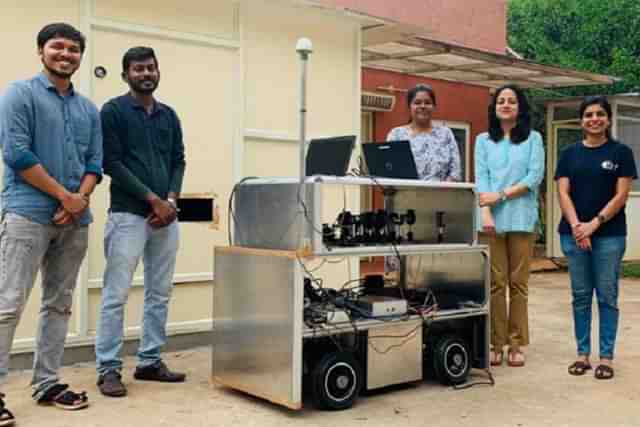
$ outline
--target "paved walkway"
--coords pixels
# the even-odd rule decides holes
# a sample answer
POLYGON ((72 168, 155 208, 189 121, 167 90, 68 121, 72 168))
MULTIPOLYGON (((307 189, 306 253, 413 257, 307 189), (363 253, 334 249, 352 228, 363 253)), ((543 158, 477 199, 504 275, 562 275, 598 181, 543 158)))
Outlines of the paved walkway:
MULTIPOLYGON (((530 301, 530 316, 532 344, 528 350, 527 366, 523 368, 500 367, 494 370, 496 387, 479 386, 460 392, 429 382, 399 388, 360 399, 353 409, 340 412, 320 412, 308 407, 299 412, 293 412, 254 398, 209 384, 210 352, 207 347, 167 355, 167 362, 171 367, 189 372, 188 383, 169 385, 139 382, 131 378, 135 360, 127 359, 125 376, 130 396, 120 399, 102 398, 95 385, 95 365, 81 364, 64 368, 63 377, 77 389, 87 389, 92 404, 87 410, 71 413, 48 407, 38 407, 30 400, 29 381, 31 372, 13 372, 3 391, 7 393, 9 406, 18 419, 19 426, 49 427, 236 426, 288 426, 292 425, 344 427, 396 426, 427 427, 438 426, 473 427, 577 426, 640 426, 640 282, 626 280, 622 283, 621 300, 621 319, 615 379, 607 382, 595 380, 592 375, 577 378, 567 375, 567 365, 572 361, 574 350, 567 275, 563 273, 534 274, 531 282, 530 301)), ((476 379, 483 379, 478 372, 476 379)))

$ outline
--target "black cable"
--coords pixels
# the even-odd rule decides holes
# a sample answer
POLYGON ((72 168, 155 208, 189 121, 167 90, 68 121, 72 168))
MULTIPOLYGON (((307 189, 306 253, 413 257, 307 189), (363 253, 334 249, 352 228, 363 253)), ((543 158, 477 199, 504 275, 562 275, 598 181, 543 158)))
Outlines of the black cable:
POLYGON ((233 219, 234 225, 239 225, 233 209, 233 201, 235 193, 240 185, 241 185, 247 181, 254 179, 258 179, 258 177, 250 176, 251 177, 246 177, 242 179, 237 183, 234 186, 228 200, 228 209, 230 213, 228 217, 228 238, 229 246, 233 246, 231 231, 231 219, 233 219))
MULTIPOLYGON (((302 206, 303 210, 303 214, 305 218, 311 227, 313 231, 319 234, 324 238, 324 234, 323 230, 318 230, 315 226, 312 219, 310 218, 309 217, 308 209, 305 203, 302 199, 300 194, 300 190, 301 190, 303 185, 307 185, 303 183, 299 183, 298 186, 297 195, 297 199, 300 205, 302 206)), ((327 247, 328 251, 329 250, 331 249, 327 247)))
POLYGON ((474 381, 474 382, 457 385, 454 385, 451 387, 455 390, 462 390, 470 388, 477 385, 484 385, 495 386, 495 380, 490 369, 484 369, 483 371, 487 374, 488 378, 488 381, 474 381))

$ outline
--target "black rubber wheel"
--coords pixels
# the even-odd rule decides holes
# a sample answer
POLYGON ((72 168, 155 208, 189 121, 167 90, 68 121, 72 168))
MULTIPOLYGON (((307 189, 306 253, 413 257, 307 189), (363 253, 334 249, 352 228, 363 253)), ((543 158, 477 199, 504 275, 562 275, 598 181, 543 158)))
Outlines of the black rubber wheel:
POLYGON ((455 335, 447 335, 438 340, 433 350, 433 369, 436 377, 442 384, 449 385, 454 385, 464 383, 467 379, 471 368, 471 364, 469 348, 465 340, 455 335))
POLYGON ((315 406, 320 409, 339 410, 351 408, 356 400, 362 387, 363 379, 362 371, 360 365, 352 354, 344 352, 335 352, 328 354, 321 358, 314 368, 311 374, 311 383, 313 399, 315 406))

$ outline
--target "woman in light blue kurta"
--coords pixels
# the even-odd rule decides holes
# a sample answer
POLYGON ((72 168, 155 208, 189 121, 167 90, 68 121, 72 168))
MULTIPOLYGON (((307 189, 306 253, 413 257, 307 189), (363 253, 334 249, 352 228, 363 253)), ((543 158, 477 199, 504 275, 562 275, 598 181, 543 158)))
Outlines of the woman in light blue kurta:
POLYGON ((475 169, 477 190, 479 194, 479 230, 483 233, 481 238, 489 244, 491 253, 491 365, 502 365, 504 347, 508 346, 507 361, 510 366, 524 366, 525 358, 522 347, 529 344, 528 317, 528 285, 530 261, 533 249, 535 228, 538 218, 538 188, 543 178, 545 161, 542 139, 539 133, 530 129, 529 105, 526 98, 519 88, 510 85, 499 88, 496 92, 489 110, 489 132, 478 135, 475 145, 475 169), (507 288, 509 293, 509 309, 507 313, 507 288))

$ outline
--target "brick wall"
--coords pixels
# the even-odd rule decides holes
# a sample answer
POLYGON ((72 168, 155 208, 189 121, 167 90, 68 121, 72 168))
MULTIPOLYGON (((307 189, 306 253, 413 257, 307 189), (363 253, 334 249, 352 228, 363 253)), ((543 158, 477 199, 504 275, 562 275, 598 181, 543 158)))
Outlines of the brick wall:
MULTIPOLYGON (((473 160, 474 144, 475 138, 479 133, 487 131, 488 125, 487 108, 491 97, 488 89, 483 87, 439 80, 433 80, 420 77, 385 71, 364 68, 362 75, 362 90, 376 92, 378 88, 392 86, 398 89, 409 89, 420 83, 426 83, 432 86, 435 92, 437 100, 437 107, 432 119, 462 122, 470 124, 470 145, 469 156, 473 160)), ((389 131, 394 127, 408 123, 410 116, 407 100, 406 92, 395 92, 396 102, 393 112, 375 112, 374 127, 374 140, 379 141, 384 141, 389 131)), ((470 165, 470 176, 473 181, 473 161, 470 165)))
POLYGON ((375 16, 382 17, 424 28, 427 35, 434 39, 479 49, 501 53, 505 53, 506 43, 506 0, 351 0, 318 0, 324 4, 355 10, 375 16))

